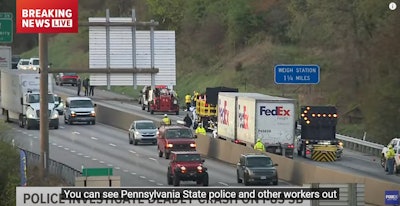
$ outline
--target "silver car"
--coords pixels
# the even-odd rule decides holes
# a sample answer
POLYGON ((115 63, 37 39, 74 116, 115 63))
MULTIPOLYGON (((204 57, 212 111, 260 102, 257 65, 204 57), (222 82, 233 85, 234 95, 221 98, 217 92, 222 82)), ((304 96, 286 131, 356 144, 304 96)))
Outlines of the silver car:
POLYGON ((156 134, 158 130, 157 129, 154 122, 150 120, 135 120, 137 121, 133 121, 129 129, 129 135, 128 133, 129 140, 129 144, 133 144, 136 145, 140 142, 147 143, 152 143, 154 146, 157 142, 157 139, 156 134))

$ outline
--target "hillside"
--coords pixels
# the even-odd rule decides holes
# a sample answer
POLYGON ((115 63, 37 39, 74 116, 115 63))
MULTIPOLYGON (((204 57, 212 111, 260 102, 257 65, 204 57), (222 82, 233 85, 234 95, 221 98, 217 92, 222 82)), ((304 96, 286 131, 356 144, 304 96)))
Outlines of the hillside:
MULTIPOLYGON (((152 18, 161 23, 158 29, 176 29, 177 39, 177 82, 176 89, 181 97, 194 90, 203 91, 209 86, 224 86, 239 87, 240 91, 249 91, 290 97, 298 99, 301 105, 307 104, 318 105, 330 104, 338 106, 341 116, 338 129, 343 133, 361 138, 366 130, 368 140, 386 144, 389 139, 400 134, 397 124, 400 120, 399 111, 400 94, 396 91, 400 84, 399 76, 400 72, 398 55, 400 52, 398 19, 400 14, 389 10, 386 3, 373 0, 358 1, 354 0, 348 1, 294 0, 289 1, 269 0, 187 0, 120 0, 116 1, 104 0, 86 0, 80 2, 80 20, 85 20, 90 16, 104 16, 104 8, 110 8, 112 16, 128 16, 132 7, 136 8, 138 20, 146 21, 152 18), (275 85, 273 78, 273 69, 276 64, 318 64, 321 68, 321 82, 317 85, 275 85)), ((49 58, 55 67, 88 67, 88 38, 86 29, 80 29, 80 34, 62 34, 53 36, 49 45, 49 58)), ((138 92, 129 87, 113 88, 113 90, 136 96, 138 92)), ((22 54, 26 56, 37 56, 37 48, 22 54)))

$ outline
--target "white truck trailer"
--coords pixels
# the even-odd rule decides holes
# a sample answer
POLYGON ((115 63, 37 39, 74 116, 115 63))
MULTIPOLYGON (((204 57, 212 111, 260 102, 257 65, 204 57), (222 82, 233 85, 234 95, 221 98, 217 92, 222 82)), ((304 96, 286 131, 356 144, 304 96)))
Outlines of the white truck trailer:
POLYGON ((296 101, 293 99, 271 96, 257 93, 226 93, 220 92, 218 99, 218 135, 224 139, 229 139, 237 143, 253 147, 258 138, 264 143, 267 152, 278 154, 293 158, 293 154, 295 141, 295 131, 296 119, 295 115, 296 101))
MULTIPOLYGON (((6 117, 6 121, 17 120, 20 127, 30 129, 35 127, 38 128, 40 124, 40 74, 34 71, 21 70, 1 69, 1 106, 3 110, 3 113, 6 117)), ((55 108, 53 89, 53 79, 49 77, 48 110, 49 108, 49 126, 57 130, 59 126, 59 116, 55 108)))

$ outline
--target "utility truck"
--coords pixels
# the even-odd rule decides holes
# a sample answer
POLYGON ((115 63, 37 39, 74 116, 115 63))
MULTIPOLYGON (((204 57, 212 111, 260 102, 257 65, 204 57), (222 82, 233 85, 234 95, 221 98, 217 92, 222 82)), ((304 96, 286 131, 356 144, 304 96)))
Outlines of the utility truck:
POLYGON ((218 136, 223 139, 230 140, 236 143, 253 147, 257 140, 260 139, 268 152, 293 158, 293 154, 295 141, 295 125, 296 127, 295 109, 296 101, 293 99, 271 96, 258 93, 230 93, 220 92, 218 96, 218 136))
POLYGON ((336 128, 338 116, 336 107, 332 106, 302 106, 300 112, 300 117, 301 135, 297 143, 297 148, 298 156, 309 157, 314 161, 331 162, 341 158, 343 153, 343 143, 336 138, 336 128))
MULTIPOLYGON (((14 120, 18 121, 20 127, 30 129, 39 127, 40 123, 40 74, 34 71, 24 70, 3 70, 1 72, 1 106, 7 122, 10 122, 14 120)), ((48 104, 49 126, 58 129, 59 125, 59 116, 56 108, 54 94, 52 93, 53 89, 53 79, 49 77, 49 82, 48 104)))
POLYGON ((141 96, 138 103, 142 105, 142 110, 146 110, 152 114, 156 112, 170 113, 174 113, 179 116, 179 105, 177 97, 176 92, 171 89, 170 89, 165 85, 156 85, 154 90, 150 87, 152 86, 146 86, 142 89, 141 94, 141 96))

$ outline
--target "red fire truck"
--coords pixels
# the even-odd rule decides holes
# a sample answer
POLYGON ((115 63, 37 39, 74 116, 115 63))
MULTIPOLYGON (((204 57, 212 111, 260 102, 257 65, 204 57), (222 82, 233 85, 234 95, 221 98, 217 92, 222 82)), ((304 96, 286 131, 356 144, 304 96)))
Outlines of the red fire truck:
POLYGON ((158 85, 153 89, 152 90, 151 86, 145 86, 141 92, 141 97, 139 101, 139 102, 142 106, 142 110, 148 109, 146 110, 152 114, 154 114, 154 112, 173 113, 174 113, 179 116, 179 104, 177 96, 175 92, 167 87, 166 85, 158 85))

